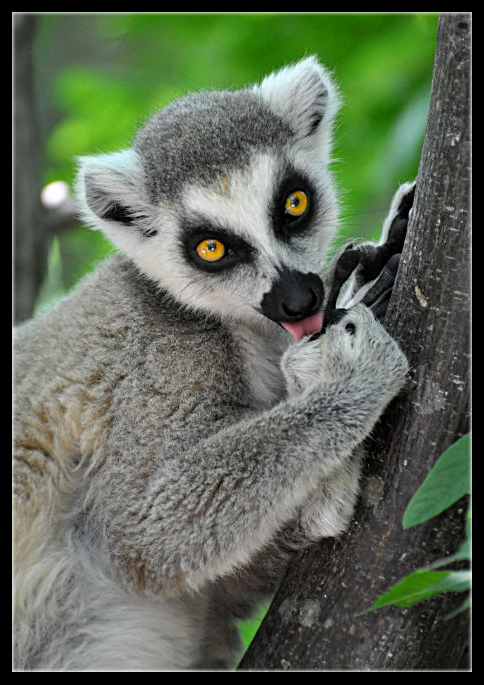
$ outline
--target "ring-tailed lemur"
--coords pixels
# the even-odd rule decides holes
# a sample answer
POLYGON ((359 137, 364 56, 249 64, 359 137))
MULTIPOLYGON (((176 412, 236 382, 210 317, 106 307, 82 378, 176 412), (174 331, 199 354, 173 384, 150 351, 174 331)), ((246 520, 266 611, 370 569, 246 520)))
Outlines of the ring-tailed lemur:
POLYGON ((403 241, 414 186, 403 186, 395 197, 379 246, 349 247, 338 254, 322 280, 323 259, 338 222, 338 202, 329 169, 332 123, 340 102, 337 91, 325 69, 312 56, 267 77, 258 87, 234 92, 200 92, 180 99, 156 113, 137 134, 130 150, 81 159, 77 187, 85 221, 104 232, 119 250, 52 309, 18 328, 15 343, 16 370, 15 661, 17 670, 82 670, 226 668, 239 645, 233 619, 246 616, 263 597, 274 590, 291 553, 316 539, 340 534, 349 523, 358 490, 360 460, 358 447, 404 382, 408 366, 404 355, 375 317, 385 311, 403 241), (337 310, 338 291, 353 271, 358 303, 337 310))

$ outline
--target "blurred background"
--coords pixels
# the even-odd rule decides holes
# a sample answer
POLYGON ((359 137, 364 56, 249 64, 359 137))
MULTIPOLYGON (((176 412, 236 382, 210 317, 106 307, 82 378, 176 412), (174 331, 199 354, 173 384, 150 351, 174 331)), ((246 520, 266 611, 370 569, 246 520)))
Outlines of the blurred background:
POLYGON ((397 184, 416 176, 425 127, 433 66, 438 14, 317 13, 37 14, 15 13, 14 18, 15 74, 14 162, 15 184, 15 319, 20 322, 54 302, 113 249, 100 233, 88 230, 76 221, 71 193, 76 155, 114 151, 129 145, 138 126, 157 109, 191 90, 239 88, 261 80, 268 72, 313 53, 334 73, 345 102, 337 121, 333 169, 342 192, 343 214, 340 242, 351 237, 378 239, 381 222, 397 184))

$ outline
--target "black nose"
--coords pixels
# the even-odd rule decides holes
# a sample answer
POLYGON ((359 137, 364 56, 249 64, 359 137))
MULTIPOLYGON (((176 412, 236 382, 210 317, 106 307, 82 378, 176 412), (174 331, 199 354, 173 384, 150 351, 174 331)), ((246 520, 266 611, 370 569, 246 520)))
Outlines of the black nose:
POLYGON ((261 308, 263 314, 270 319, 277 322, 296 322, 311 316, 321 310, 324 299, 324 287, 320 277, 312 273, 304 273, 288 269, 281 269, 277 280, 273 284, 271 290, 262 297, 261 308))

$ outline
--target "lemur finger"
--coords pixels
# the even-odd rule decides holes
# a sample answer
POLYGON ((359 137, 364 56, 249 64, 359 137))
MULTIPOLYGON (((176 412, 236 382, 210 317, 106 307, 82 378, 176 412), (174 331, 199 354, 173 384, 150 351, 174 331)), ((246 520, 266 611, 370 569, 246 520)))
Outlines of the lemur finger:
POLYGON ((337 300, 341 289, 344 284, 358 265, 360 261, 360 253, 358 249, 354 249, 350 244, 339 258, 336 266, 329 296, 326 305, 326 312, 330 311, 335 309, 337 300))
POLYGON ((365 245, 361 246, 362 255, 361 258, 361 269, 360 271, 364 284, 374 280, 383 269, 393 255, 402 253, 402 251, 407 229, 408 219, 397 215, 392 222, 387 240, 384 244, 379 246, 365 245))
POLYGON ((403 196, 401 200, 400 204, 398 208, 398 212, 401 216, 406 214, 407 218, 411 209, 413 205, 416 185, 416 182, 413 182, 408 191, 403 196))
POLYGON ((378 301, 371 309, 376 319, 380 321, 384 319, 390 300, 392 292, 390 289, 378 301))
POLYGON ((338 322, 346 312, 346 309, 336 309, 336 303, 342 287, 347 280, 358 265, 360 260, 360 252, 349 245, 339 258, 334 272, 334 276, 323 317, 323 325, 321 333, 324 333, 327 327, 338 322))
POLYGON ((400 254, 394 254, 388 261, 383 268, 380 275, 374 284, 362 299, 362 303, 371 308, 377 318, 384 316, 392 290, 398 269, 400 258, 400 254))

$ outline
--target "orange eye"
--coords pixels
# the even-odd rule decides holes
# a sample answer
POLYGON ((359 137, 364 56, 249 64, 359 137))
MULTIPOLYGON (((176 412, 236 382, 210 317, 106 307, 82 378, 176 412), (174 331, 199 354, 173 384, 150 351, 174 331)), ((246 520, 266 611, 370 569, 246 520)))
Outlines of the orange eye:
POLYGON ((219 241, 215 239, 205 239, 197 245, 196 250, 197 253, 200 258, 206 261, 213 262, 219 261, 225 254, 225 246, 219 241))
POLYGON ((285 212, 291 216, 295 217, 299 217, 303 215, 307 210, 309 202, 308 197, 305 192, 298 190, 293 192, 286 198, 285 205, 285 212))

